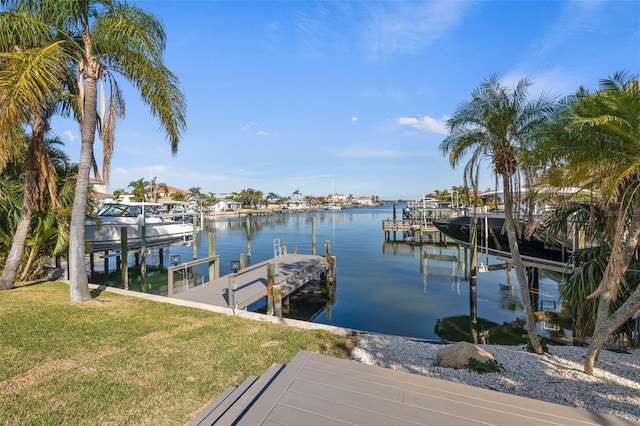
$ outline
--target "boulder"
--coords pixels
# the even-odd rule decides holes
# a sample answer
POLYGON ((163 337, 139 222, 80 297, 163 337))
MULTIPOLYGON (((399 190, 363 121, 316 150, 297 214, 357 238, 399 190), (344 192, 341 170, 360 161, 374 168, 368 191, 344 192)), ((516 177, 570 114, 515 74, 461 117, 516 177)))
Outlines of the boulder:
POLYGON ((41 279, 46 279, 49 281, 56 281, 63 277, 64 275, 65 270, 61 268, 51 267, 45 267, 41 275, 41 279))
POLYGON ((494 357, 491 353, 484 349, 468 342, 463 341, 450 345, 445 346, 437 351, 435 365, 439 366, 448 367, 459 369, 464 369, 468 368, 469 361, 470 357, 482 362, 495 361, 494 357))

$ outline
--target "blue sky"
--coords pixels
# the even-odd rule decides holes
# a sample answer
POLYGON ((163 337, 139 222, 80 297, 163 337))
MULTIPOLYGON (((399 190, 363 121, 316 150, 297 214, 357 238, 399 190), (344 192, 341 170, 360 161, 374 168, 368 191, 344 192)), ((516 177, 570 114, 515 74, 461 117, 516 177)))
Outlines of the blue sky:
MULTIPOLYGON (((194 187, 219 195, 248 188, 290 196, 297 189, 304 195, 327 195, 334 192, 359 196, 377 195, 383 199, 414 199, 432 191, 462 184, 463 165, 454 170, 437 148, 446 135, 445 121, 482 81, 495 73, 510 88, 522 77, 533 79, 532 96, 545 92, 558 97, 572 93, 582 86, 597 89, 599 80, 621 70, 640 73, 640 2, 636 1, 351 1, 329 2, 305 1, 242 1, 138 0, 135 4, 162 20, 168 37, 165 63, 179 77, 187 102, 187 126, 175 157, 158 123, 136 93, 121 79, 125 91, 126 117, 118 123, 109 191, 127 187, 131 181, 150 178, 184 189, 194 187)), ((51 133, 60 136, 72 160, 78 162, 80 150, 79 126, 69 120, 54 120, 51 133)), ((493 180, 489 167, 481 177, 481 188, 492 186, 493 180)), ((100 162, 101 141, 96 140, 95 149, 100 162)))

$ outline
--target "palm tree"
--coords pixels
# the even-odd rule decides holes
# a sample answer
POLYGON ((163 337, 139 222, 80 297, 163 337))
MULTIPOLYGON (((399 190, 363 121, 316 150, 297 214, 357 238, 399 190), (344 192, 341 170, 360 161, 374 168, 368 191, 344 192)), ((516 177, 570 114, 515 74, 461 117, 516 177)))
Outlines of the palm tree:
POLYGON ((640 287, 633 286, 634 277, 630 266, 637 260, 640 235, 640 93, 637 77, 624 72, 617 72, 611 77, 600 81, 600 90, 593 93, 582 89, 568 101, 570 109, 568 114, 561 116, 558 125, 565 131, 560 136, 555 150, 564 163, 560 176, 562 184, 576 186, 598 192, 602 200, 599 208, 604 209, 606 220, 601 227, 594 226, 599 222, 594 206, 589 209, 590 219, 584 222, 584 229, 602 229, 604 233, 600 246, 605 245, 605 252, 610 253, 596 289, 589 297, 597 299, 597 312, 592 339, 587 352, 584 369, 586 373, 591 375, 598 352, 608 337, 640 310, 640 287), (629 295, 624 302, 617 300, 623 295, 629 295))
POLYGON ((69 83, 70 74, 66 64, 70 57, 64 48, 64 44, 56 40, 52 31, 42 26, 38 16, 27 9, 23 10, 19 6, 3 0, 3 4, 9 6, 0 18, 0 92, 2 96, 2 102, 0 106, 0 135, 3 145, 11 145, 11 139, 15 139, 16 130, 22 125, 31 127, 25 163, 24 197, 19 218, 0 281, 0 289, 13 288, 20 265, 31 222, 31 216, 35 208, 42 205, 46 192, 49 191, 51 203, 56 203, 55 169, 48 158, 45 143, 45 137, 49 127, 49 120, 54 110, 58 105, 66 88, 73 87, 69 83))
POLYGON ((122 195, 126 194, 126 192, 124 189, 120 188, 114 190, 112 195, 114 200, 118 200, 122 195))
POLYGON ((532 102, 528 101, 528 88, 532 83, 527 79, 520 80, 512 91, 499 83, 497 75, 493 75, 473 91, 471 101, 463 103, 448 122, 449 136, 441 143, 440 148, 444 155, 448 155, 453 168, 470 152, 471 157, 465 168, 464 179, 465 186, 470 182, 476 189, 482 160, 489 158, 494 173, 502 178, 505 209, 505 224, 512 260, 524 306, 527 331, 534 352, 540 355, 543 351, 538 336, 524 266, 520 254, 517 239, 516 221, 513 212, 513 192, 517 189, 519 181, 520 161, 522 154, 529 146, 530 137, 547 121, 549 116, 554 110, 554 104, 544 95, 532 102))
POLYGON ((185 110, 184 97, 178 86, 178 79, 164 64, 162 60, 166 37, 162 25, 156 18, 137 7, 110 0, 43 0, 36 2, 29 0, 17 0, 11 4, 31 18, 30 22, 11 26, 21 36, 13 38, 21 42, 12 44, 22 48, 28 36, 40 32, 53 35, 51 47, 62 46, 61 52, 71 52, 72 56, 53 63, 51 67, 37 68, 40 73, 46 74, 64 65, 66 70, 71 69, 77 73, 78 88, 77 117, 80 124, 82 142, 74 200, 71 217, 69 254, 70 298, 74 301, 91 299, 85 268, 85 240, 84 223, 88 199, 89 179, 93 161, 93 145, 97 128, 99 128, 103 146, 103 179, 108 182, 111 155, 113 151, 115 120, 124 115, 124 98, 115 78, 117 72, 138 89, 144 102, 150 106, 152 114, 158 118, 169 139, 173 153, 177 152, 180 134, 185 125, 185 110), (98 112, 98 82, 105 83, 109 89, 98 112))
POLYGON ((147 199, 149 184, 150 183, 142 178, 135 181, 131 181, 128 186, 128 187, 132 188, 131 192, 134 196, 134 200, 139 201, 146 201, 147 199))
POLYGON ((27 249, 28 255, 19 280, 24 281, 28 277, 35 279, 42 271, 42 267, 48 265, 52 256, 56 256, 65 252, 68 245, 70 213, 73 201, 72 197, 77 173, 77 165, 71 163, 68 156, 63 152, 53 146, 47 145, 49 155, 56 169, 57 199, 58 203, 54 204, 49 200, 33 214, 31 235, 27 242, 27 249))

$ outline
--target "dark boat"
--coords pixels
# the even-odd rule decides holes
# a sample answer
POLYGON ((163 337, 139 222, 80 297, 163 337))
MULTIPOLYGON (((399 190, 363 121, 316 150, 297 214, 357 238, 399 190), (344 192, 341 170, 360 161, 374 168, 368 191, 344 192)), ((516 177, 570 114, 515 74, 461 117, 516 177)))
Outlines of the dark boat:
MULTIPOLYGON (((504 226, 504 215, 478 215, 476 219, 477 243, 480 250, 486 249, 492 254, 500 256, 510 257, 510 250, 508 240, 504 226)), ((524 260, 535 261, 566 263, 571 255, 570 250, 559 243, 550 243, 539 237, 534 236, 525 240, 524 235, 517 240, 521 255, 524 260)), ((468 245, 470 241, 471 216, 462 216, 447 220, 434 220, 433 225, 443 234, 464 244, 468 245)))

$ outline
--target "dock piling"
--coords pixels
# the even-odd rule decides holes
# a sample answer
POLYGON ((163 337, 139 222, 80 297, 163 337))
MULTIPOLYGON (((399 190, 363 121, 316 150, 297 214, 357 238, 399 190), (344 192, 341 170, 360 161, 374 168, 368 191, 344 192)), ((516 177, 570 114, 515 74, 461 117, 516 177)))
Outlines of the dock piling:
POLYGON ((122 267, 122 285, 125 290, 129 290, 128 281, 128 243, 127 228, 122 226, 120 230, 121 232, 121 245, 122 267))
POLYGON ((275 262, 269 262, 267 266, 267 315, 273 315, 275 311, 274 306, 274 293, 275 271, 275 262))

